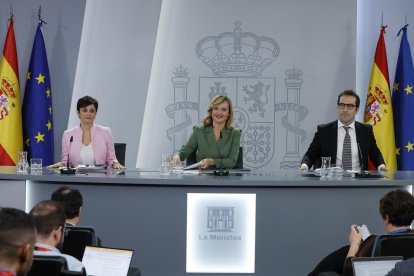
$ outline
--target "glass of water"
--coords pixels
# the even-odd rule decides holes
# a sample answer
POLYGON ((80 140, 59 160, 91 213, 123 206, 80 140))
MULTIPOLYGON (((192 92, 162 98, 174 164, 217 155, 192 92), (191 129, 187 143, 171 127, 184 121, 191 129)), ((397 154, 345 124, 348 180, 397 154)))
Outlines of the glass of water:
POLYGON ((321 172, 321 177, 326 178, 330 177, 331 175, 331 157, 322 157, 321 172))
POLYGON ((41 175, 42 173, 42 158, 31 158, 30 161, 30 170, 31 174, 36 175, 41 175))

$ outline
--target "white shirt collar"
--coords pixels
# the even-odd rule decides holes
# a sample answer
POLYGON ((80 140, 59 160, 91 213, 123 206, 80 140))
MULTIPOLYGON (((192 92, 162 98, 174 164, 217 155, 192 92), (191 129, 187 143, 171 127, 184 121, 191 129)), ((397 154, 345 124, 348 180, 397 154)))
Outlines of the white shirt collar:
MULTIPOLYGON (((343 128, 345 126, 338 118, 338 129, 343 128)), ((350 124, 347 126, 351 128, 354 129, 355 129, 355 120, 350 124)))

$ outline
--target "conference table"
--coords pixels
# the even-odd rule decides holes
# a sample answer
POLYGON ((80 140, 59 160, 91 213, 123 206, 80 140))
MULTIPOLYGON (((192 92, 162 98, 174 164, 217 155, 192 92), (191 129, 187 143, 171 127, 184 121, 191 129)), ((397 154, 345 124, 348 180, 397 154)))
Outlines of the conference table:
MULTIPOLYGON (((103 246, 134 249, 132 266, 140 268, 142 275, 153 276, 214 275, 209 273, 186 273, 187 194, 191 193, 238 194, 252 194, 256 195, 255 252, 254 273, 248 274, 261 276, 278 275, 305 275, 328 253, 348 243, 350 224, 366 224, 372 233, 383 233, 383 225, 378 209, 379 199, 388 192, 395 189, 405 189, 411 191, 411 187, 414 182, 414 171, 384 172, 382 178, 355 178, 350 175, 339 179, 322 179, 308 174, 304 175, 297 171, 262 171, 258 170, 244 171, 240 170, 230 171, 229 176, 215 176, 208 171, 200 174, 167 175, 163 176, 157 171, 134 169, 128 169, 121 173, 111 170, 101 173, 87 173, 72 175, 62 175, 55 171, 44 168, 42 175, 16 174, 15 167, 0 167, 0 206, 9 206, 29 210, 40 200, 50 199, 52 192, 63 185, 81 190, 84 200, 84 205, 82 209, 80 225, 93 226, 101 239, 103 246)), ((225 273, 214 273, 215 275, 229 275, 225 273)))

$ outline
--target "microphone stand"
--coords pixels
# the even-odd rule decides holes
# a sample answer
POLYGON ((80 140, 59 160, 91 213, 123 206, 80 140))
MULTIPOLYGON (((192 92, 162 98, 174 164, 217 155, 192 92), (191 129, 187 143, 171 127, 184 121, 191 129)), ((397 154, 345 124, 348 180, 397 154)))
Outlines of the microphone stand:
POLYGON ((62 174, 72 175, 76 173, 76 169, 70 167, 70 153, 71 145, 73 141, 73 136, 70 137, 70 142, 68 154, 67 164, 66 168, 62 168, 60 171, 61 175, 62 174))
MULTIPOLYGON (((221 146, 220 148, 217 144, 220 156, 220 163, 219 170, 214 170, 213 173, 216 176, 227 176, 229 175, 229 171, 223 169, 222 158, 223 158, 222 155, 221 146)), ((222 140, 222 133, 220 130, 220 140, 219 145, 222 140)))
POLYGON ((362 154, 359 142, 357 142, 358 150, 358 155, 361 169, 360 172, 355 174, 355 178, 367 178, 371 176, 370 172, 364 170, 364 166, 362 158, 362 154))

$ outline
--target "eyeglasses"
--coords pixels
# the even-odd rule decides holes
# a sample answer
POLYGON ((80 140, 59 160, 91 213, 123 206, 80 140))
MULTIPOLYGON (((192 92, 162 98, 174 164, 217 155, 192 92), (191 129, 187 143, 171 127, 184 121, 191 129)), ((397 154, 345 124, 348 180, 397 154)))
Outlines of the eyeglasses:
POLYGON ((339 103, 338 106, 339 109, 344 109, 346 108, 347 110, 351 110, 355 108, 357 106, 353 104, 349 104, 339 103))

